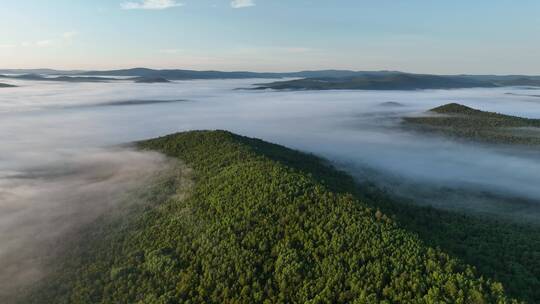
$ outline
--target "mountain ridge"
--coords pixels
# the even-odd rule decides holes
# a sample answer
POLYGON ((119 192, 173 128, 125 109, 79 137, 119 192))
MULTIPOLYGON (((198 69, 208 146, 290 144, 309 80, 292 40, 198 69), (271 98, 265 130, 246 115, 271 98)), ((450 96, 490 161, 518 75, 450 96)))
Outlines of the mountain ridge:
MULTIPOLYGON (((476 270, 436 248, 427 247, 415 234, 407 231, 389 215, 360 201, 352 194, 354 182, 350 176, 333 168, 318 157, 252 138, 244 137, 225 131, 189 131, 137 143, 141 149, 161 152, 172 158, 179 158, 194 170, 195 186, 184 199, 168 198, 154 206, 142 206, 142 213, 121 225, 104 226, 81 241, 75 257, 63 257, 58 272, 24 303, 48 303, 63 302, 94 303, 98 302, 221 303, 228 302, 263 303, 318 302, 323 303, 410 302, 499 303, 518 303, 505 295, 504 288, 500 283, 481 277, 476 270)), ((176 193, 174 184, 166 182, 167 188, 176 193)), ((156 194, 166 190, 155 189, 156 194)))
POLYGON ((268 83, 257 84, 253 89, 296 90, 410 90, 433 89, 484 88, 489 88, 509 86, 540 86, 540 76, 510 75, 499 76, 495 75, 444 75, 408 73, 397 71, 362 71, 340 70, 318 70, 280 73, 276 72, 266 73, 262 72, 234 71, 230 72, 211 70, 203 71, 175 69, 164 69, 133 68, 129 69, 94 71, 65 71, 43 70, 19 70, 30 73, 11 75, 15 70, 0 70, 1 77, 18 79, 75 82, 94 82, 118 80, 110 77, 128 77, 123 80, 131 80, 137 82, 154 83, 178 80, 248 79, 278 79, 295 78, 291 80, 281 80, 268 83))

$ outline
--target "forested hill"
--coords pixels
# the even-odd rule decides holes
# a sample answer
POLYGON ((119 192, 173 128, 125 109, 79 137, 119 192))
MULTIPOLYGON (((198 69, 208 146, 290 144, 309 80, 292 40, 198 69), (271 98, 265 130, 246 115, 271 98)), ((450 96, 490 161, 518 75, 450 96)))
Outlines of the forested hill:
POLYGON ((458 138, 467 139, 491 143, 504 144, 517 144, 535 146, 540 145, 540 119, 531 119, 478 110, 462 105, 455 103, 450 103, 429 110, 425 115, 413 117, 405 117, 404 121, 407 125, 419 127, 420 130, 440 133, 446 135, 458 138))
MULTIPOLYGON (((243 137, 224 131, 195 131, 171 135, 138 143, 141 148, 160 151, 171 157, 180 158, 194 170, 195 184, 184 199, 176 195, 152 204, 123 221, 122 225, 101 226, 79 242, 80 248, 67 252, 56 269, 39 289, 32 292, 20 303, 506 303, 514 301, 507 298, 502 284, 483 276, 474 269, 439 249, 428 247, 418 234, 404 228, 415 226, 399 224, 406 216, 397 221, 369 203, 359 200, 351 177, 332 168, 319 158, 255 139, 243 137)), ((486 256, 486 273, 497 274, 496 268, 503 263, 486 256)), ((471 247, 482 245, 481 250, 505 244, 506 236, 496 244, 476 242, 471 247)), ((506 257, 515 267, 519 264, 518 258, 509 253, 506 257)), ((521 287, 526 297, 534 296, 533 285, 530 290, 521 287)), ((461 215, 460 229, 467 226, 467 219, 461 215)), ((467 239, 460 236, 459 244, 468 244, 467 239)), ((437 215, 439 222, 445 222, 444 217, 437 215)), ((421 213, 416 216, 426 220, 421 213)))
POLYGON ((350 77, 329 78, 309 78, 274 82, 260 85, 254 89, 296 90, 408 90, 431 89, 450 89, 463 88, 486 87, 494 87, 498 86, 491 82, 456 76, 421 75, 417 74, 395 73, 397 74, 369 75, 362 75, 350 77))
POLYGON ((139 82, 153 83, 174 80, 244 79, 277 79, 290 78, 286 80, 260 84, 255 87, 256 89, 297 90, 323 90, 340 89, 363 90, 408 90, 469 88, 484 87, 525 86, 540 87, 540 76, 522 75, 448 75, 420 74, 395 71, 362 71, 340 70, 322 70, 287 72, 218 71, 212 70, 203 71, 179 69, 165 69, 132 68, 128 69, 93 71, 68 71, 41 69, 0 70, 0 78, 8 78, 39 81, 86 82, 99 82, 130 79, 139 82))
POLYGON ((258 84, 254 89, 295 90, 411 90, 434 89, 448 89, 471 88, 483 87, 488 88, 510 86, 540 86, 540 79, 533 77, 511 78, 506 78, 502 76, 493 78, 476 77, 473 75, 440 75, 397 73, 386 73, 382 74, 358 74, 353 76, 341 77, 312 77, 300 79, 289 80, 258 84))

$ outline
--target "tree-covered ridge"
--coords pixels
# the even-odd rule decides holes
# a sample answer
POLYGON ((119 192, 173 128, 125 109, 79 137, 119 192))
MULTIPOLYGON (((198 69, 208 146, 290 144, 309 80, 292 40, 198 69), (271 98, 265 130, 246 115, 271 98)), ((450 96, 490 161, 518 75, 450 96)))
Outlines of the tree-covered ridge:
POLYGON ((97 77, 91 77, 69 76, 55 76, 47 77, 37 74, 25 74, 21 75, 0 75, 0 78, 13 79, 27 80, 38 81, 45 81, 68 82, 72 82, 76 83, 83 82, 103 82, 117 80, 113 78, 97 77))
POLYGON ((404 228, 419 235, 423 242, 433 247, 440 248, 444 251, 475 267, 481 275, 502 282, 507 293, 529 303, 540 303, 540 229, 537 225, 521 224, 500 218, 487 217, 478 215, 468 215, 458 212, 441 210, 428 206, 420 206, 402 198, 395 198, 389 193, 370 184, 362 184, 356 195, 363 201, 372 206, 376 207, 393 218, 404 228))
POLYGON ((345 77, 325 77, 309 78, 281 81, 263 84, 260 84, 256 89, 295 90, 408 90, 431 89, 449 89, 462 88, 485 87, 497 87, 493 83, 460 76, 446 76, 417 74, 399 73, 388 73, 386 74, 370 74, 345 77))
MULTIPOLYGON (((187 200, 174 197, 156 202, 120 224, 99 225, 99 230, 90 232, 77 250, 63 258, 58 270, 41 289, 26 299, 25 303, 505 303, 510 301, 505 295, 501 284, 479 276, 472 267, 463 264, 440 250, 427 247, 416 235, 405 230, 383 213, 354 198, 347 190, 353 185, 350 177, 333 169, 315 157, 275 145, 221 131, 209 132, 200 131, 176 134, 139 143, 142 148, 156 150, 181 159, 194 169, 196 183, 187 200)), ((175 184, 169 181, 158 193, 169 193, 175 184)))
POLYGON ((514 144, 536 145, 540 144, 540 119, 530 119, 491 112, 482 111, 455 103, 450 103, 430 110, 425 116, 409 117, 404 118, 405 123, 411 126, 416 126, 426 131, 433 131, 456 137, 476 140, 493 143, 514 144), (429 115, 431 114, 441 114, 439 115, 429 115))
POLYGON ((16 87, 16 86, 8 84, 2 83, 0 83, 0 88, 5 88, 16 87))
POLYGON ((462 105, 455 103, 448 104, 431 109, 430 112, 442 114, 468 116, 482 124, 485 128, 506 127, 540 127, 540 119, 531 119, 497 113, 478 110, 462 105))

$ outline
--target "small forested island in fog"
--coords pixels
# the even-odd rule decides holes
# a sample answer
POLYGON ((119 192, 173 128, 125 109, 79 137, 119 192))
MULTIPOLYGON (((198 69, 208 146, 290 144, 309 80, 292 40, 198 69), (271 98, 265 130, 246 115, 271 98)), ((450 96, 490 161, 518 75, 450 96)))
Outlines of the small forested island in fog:
POLYGON ((506 144, 517 144, 536 145, 540 144, 540 119, 530 119, 478 110, 456 103, 450 103, 430 110, 422 116, 414 117, 405 117, 404 120, 409 125, 421 127, 423 130, 437 132, 460 138, 464 138, 488 142, 506 144))
POLYGON ((169 83, 170 81, 162 77, 138 77, 133 79, 135 83, 169 83))
POLYGON ((255 89, 294 90, 408 90, 431 89, 444 89, 475 88, 479 87, 490 88, 504 86, 533 85, 540 86, 540 78, 536 77, 516 76, 517 77, 498 76, 486 77, 488 76, 466 75, 452 76, 419 74, 415 74, 396 72, 357 72, 356 75, 344 77, 313 77, 259 84, 255 89))
POLYGON ((404 107, 405 105, 401 103, 393 101, 387 101, 389 102, 385 102, 378 104, 382 107, 386 107, 390 108, 395 107, 404 107))

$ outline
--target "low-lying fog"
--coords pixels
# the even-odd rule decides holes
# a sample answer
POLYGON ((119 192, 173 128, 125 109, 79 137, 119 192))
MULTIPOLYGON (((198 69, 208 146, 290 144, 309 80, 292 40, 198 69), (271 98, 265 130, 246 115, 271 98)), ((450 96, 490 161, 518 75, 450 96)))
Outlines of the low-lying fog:
MULTIPOLYGON (((237 90, 265 80, 244 80, 183 81, 163 84, 137 84, 130 82, 94 83, 74 83, 10 81, 20 87, 0 90, 0 173, 3 178, 31 166, 45 166, 64 157, 66 150, 70 153, 162 135, 173 132, 196 129, 225 129, 323 155, 360 178, 368 176, 372 180, 407 194, 409 185, 419 183, 449 190, 458 187, 494 192, 512 197, 540 200, 540 165, 538 152, 460 143, 441 138, 428 137, 399 129, 400 116, 415 114, 449 102, 457 102, 480 109, 540 119, 540 100, 534 97, 539 91, 533 88, 516 88, 404 91, 267 91, 237 90)), ((455 202, 450 206, 482 210, 486 205, 476 208, 475 200, 455 202)), ((451 192, 437 198, 427 194, 430 200, 422 202, 437 205, 448 198, 451 192)), ((503 208, 506 213, 523 211, 524 205, 515 203, 503 208)), ((415 192, 423 189, 414 186, 415 192)))
MULTIPOLYGON (((256 137, 325 156, 360 179, 367 179, 391 190, 396 194, 415 198, 419 203, 515 216, 519 220, 535 220, 540 213, 540 158, 537 151, 466 144, 408 132, 399 128, 400 116, 415 114, 449 102, 457 102, 480 109, 540 119, 540 99, 534 96, 540 94, 533 88, 516 88, 404 91, 270 91, 236 90, 264 80, 243 80, 186 81, 161 84, 137 84, 130 82, 94 83, 76 83, 8 81, 20 87, 0 89, 0 257, 0 267, 4 268, 9 256, 22 244, 44 231, 53 233, 57 226, 51 225, 69 207, 73 222, 78 219, 76 209, 88 210, 88 200, 107 201, 101 196, 93 196, 87 192, 105 187, 88 176, 108 174, 111 185, 119 185, 116 191, 124 191, 132 185, 133 178, 147 175, 161 167, 159 157, 129 150, 107 149, 112 145, 193 129, 225 129, 244 135, 256 137), (132 166, 142 169, 133 171, 121 171, 132 166), (395 101, 401 105, 382 104, 395 101), (111 168, 118 168, 117 173, 110 173, 111 168), (75 174, 68 168, 77 168, 75 174)), ((102 208, 111 202, 93 204, 93 208, 102 208)), ((114 187, 106 187, 110 197, 114 197, 114 187)))

